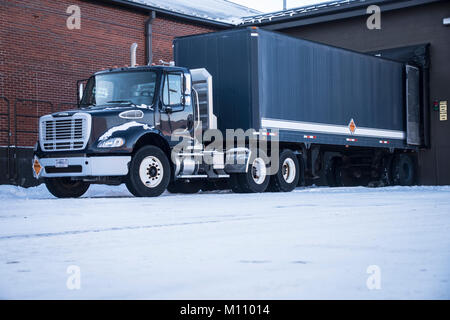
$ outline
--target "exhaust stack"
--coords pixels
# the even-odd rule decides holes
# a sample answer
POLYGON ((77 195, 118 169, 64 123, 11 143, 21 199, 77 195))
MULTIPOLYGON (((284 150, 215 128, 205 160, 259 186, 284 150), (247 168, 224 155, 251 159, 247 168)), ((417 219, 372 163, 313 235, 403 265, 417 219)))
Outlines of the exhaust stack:
POLYGON ((138 46, 138 44, 137 43, 133 43, 131 46, 130 50, 131 58, 130 56, 131 62, 131 67, 135 67, 136 65, 136 50, 138 46))

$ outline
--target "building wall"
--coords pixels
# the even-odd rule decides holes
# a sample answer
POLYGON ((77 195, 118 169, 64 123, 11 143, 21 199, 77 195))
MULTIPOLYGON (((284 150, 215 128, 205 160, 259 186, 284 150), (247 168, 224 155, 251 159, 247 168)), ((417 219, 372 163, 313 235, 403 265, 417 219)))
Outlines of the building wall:
POLYGON ((431 149, 419 151, 419 184, 450 184, 450 120, 440 121, 438 112, 432 110, 432 103, 436 100, 445 100, 450 102, 450 26, 443 26, 443 18, 450 17, 450 2, 444 1, 415 7, 385 12, 381 12, 381 30, 369 30, 366 26, 367 16, 357 17, 282 30, 277 30, 294 36, 363 52, 428 43, 430 44, 430 122, 430 129, 431 149))
MULTIPOLYGON (((145 22, 148 18, 148 13, 107 4, 103 2, 72 0, 0 0, 0 95, 8 98, 11 104, 11 125, 14 132, 14 106, 16 99, 29 99, 42 101, 17 101, 17 114, 39 116, 54 111, 71 108, 76 101, 76 80, 87 78, 94 72, 106 67, 126 65, 130 63, 130 47, 133 42, 138 43, 137 64, 145 64, 145 22), (69 16, 66 12, 69 5, 78 5, 81 10, 81 30, 69 30, 66 25, 66 21, 69 16), (72 103, 65 105, 60 103, 72 103)), ((162 60, 168 61, 172 60, 172 39, 177 36, 215 31, 213 27, 157 16, 153 23, 153 62, 162 60)), ((21 146, 33 146, 37 139, 37 119, 29 117, 16 116, 18 133, 16 142, 12 134, 11 144, 21 146)), ((2 131, 0 135, 0 145, 7 144, 7 133, 2 131)), ((0 116, 1 129, 6 128, 8 122, 6 116, 0 116)), ((7 112, 5 101, 0 99, 0 114, 7 112)))

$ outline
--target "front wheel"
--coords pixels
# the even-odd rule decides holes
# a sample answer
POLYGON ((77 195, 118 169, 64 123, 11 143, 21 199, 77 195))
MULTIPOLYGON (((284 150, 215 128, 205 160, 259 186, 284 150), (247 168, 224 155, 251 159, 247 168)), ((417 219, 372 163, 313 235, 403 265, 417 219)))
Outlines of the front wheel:
POLYGON ((47 188, 51 194, 58 198, 76 198, 80 197, 85 194, 88 189, 90 184, 81 180, 73 180, 67 176, 62 178, 45 178, 45 184, 47 188))
POLYGON ((141 197, 155 197, 161 195, 166 189, 169 183, 171 174, 171 168, 167 157, 161 149, 155 146, 145 146, 138 150, 132 159, 129 170, 128 176, 126 180, 126 185, 128 189, 134 196, 141 197))

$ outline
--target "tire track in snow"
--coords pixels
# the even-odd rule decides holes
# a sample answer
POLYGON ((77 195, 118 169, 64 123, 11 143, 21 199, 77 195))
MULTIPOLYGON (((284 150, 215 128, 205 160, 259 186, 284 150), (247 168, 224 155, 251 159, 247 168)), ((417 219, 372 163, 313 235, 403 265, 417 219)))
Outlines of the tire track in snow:
POLYGON ((214 220, 194 222, 171 223, 165 224, 161 224, 138 226, 112 227, 108 228, 81 230, 74 230, 58 232, 39 233, 31 234, 22 234, 12 235, 0 236, 0 240, 22 239, 33 238, 41 238, 59 236, 73 235, 91 233, 95 233, 115 231, 133 230, 150 229, 156 228, 171 227, 193 225, 209 224, 233 221, 239 221, 248 220, 252 218, 240 218, 238 219, 214 220))

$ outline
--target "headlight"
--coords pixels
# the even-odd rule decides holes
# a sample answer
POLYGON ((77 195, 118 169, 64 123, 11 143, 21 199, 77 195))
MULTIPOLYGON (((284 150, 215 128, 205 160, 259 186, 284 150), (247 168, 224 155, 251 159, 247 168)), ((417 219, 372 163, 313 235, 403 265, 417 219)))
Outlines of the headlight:
POLYGON ((122 138, 116 137, 118 138, 113 138, 102 141, 98 143, 98 148, 114 148, 123 146, 125 142, 126 141, 122 138))

